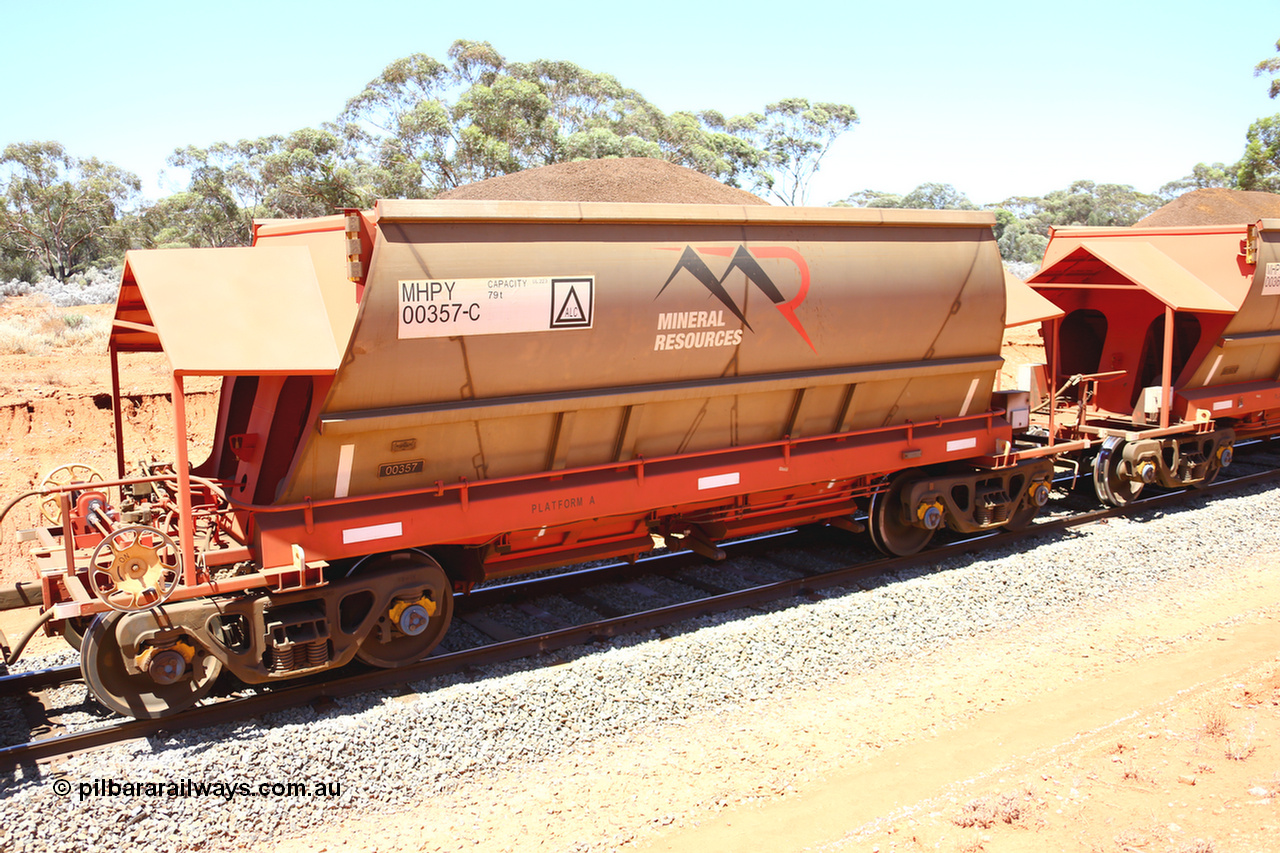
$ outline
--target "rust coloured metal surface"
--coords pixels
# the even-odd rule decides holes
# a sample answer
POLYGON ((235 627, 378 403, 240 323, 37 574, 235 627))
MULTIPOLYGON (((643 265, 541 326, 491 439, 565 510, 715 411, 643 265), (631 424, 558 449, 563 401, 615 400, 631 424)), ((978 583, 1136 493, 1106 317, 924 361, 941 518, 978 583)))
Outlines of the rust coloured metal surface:
MULTIPOLYGON (((716 558, 723 538, 825 520, 858 531, 854 513, 868 508, 876 545, 891 554, 918 551, 941 525, 972 532, 1031 518, 1047 493, 1051 461, 1016 458, 1009 408, 1027 409, 1016 395, 992 396, 1006 319, 1006 280, 987 213, 681 205, 384 201, 375 209, 297 222, 259 221, 252 248, 130 253, 110 345, 111 356, 162 349, 173 366, 176 445, 173 463, 152 463, 91 493, 73 481, 38 494, 58 508, 64 525, 30 532, 54 624, 116 610, 90 630, 85 675, 102 702, 124 713, 167 715, 198 700, 223 667, 247 680, 286 678, 339 666, 354 655, 378 666, 400 666, 425 654, 448 626, 452 595, 482 580, 585 559, 637 556, 660 542, 716 558), (187 460, 183 378, 195 373, 224 377, 214 440, 208 458, 187 460), (110 549, 114 529, 130 525, 129 549, 110 549)), ((1056 313, 1024 289, 1017 317, 1056 313)))
POLYGON ((428 203, 381 203, 369 283, 343 364, 281 502, 386 491, 381 465, 423 459, 397 480, 396 489, 506 476, 706 450, 984 411, 998 355, 1003 313, 1003 274, 985 215, 755 208, 476 202, 428 203), (410 444, 432 452, 396 451, 410 444))

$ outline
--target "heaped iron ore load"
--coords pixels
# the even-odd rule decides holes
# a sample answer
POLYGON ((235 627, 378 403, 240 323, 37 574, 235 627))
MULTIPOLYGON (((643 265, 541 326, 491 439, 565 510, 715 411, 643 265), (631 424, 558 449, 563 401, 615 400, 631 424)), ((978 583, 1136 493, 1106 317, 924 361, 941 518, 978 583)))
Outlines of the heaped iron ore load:
MULTIPOLYGON (((252 248, 130 252, 109 349, 114 370, 121 353, 164 351, 174 372, 175 458, 130 471, 122 452, 113 480, 78 464, 59 467, 29 498, 39 502, 45 526, 26 531, 40 575, 47 628, 81 645, 84 675, 97 699, 122 714, 161 717, 200 700, 223 670, 254 684, 335 669, 356 658, 381 668, 409 664, 430 653, 448 629, 455 597, 488 580, 589 559, 634 558, 660 545, 718 559, 722 539, 815 522, 863 533, 889 555, 918 552, 943 525, 961 533, 1027 525, 1048 500, 1054 467, 1092 465, 1098 496, 1112 504, 1130 501, 1145 484, 1197 485, 1229 463, 1235 436, 1280 430, 1280 274, 1270 221, 1236 228, 1056 232, 1033 290, 1005 275, 987 213, 752 206, 397 200, 316 220, 258 222, 252 248), (995 390, 1005 324, 1045 321, 1050 363, 1028 369, 1023 391, 995 390), (214 442, 206 461, 188 461, 183 382, 196 374, 223 378, 214 442)), ((118 449, 122 448, 118 377, 114 389, 118 449)))

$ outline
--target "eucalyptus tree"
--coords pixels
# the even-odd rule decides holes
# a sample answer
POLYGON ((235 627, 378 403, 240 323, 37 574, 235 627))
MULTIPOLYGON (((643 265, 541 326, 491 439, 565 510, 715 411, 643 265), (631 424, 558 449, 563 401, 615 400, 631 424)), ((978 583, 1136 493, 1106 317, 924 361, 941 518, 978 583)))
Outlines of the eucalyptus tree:
POLYGON ((735 186, 762 188, 788 204, 803 200, 809 180, 834 140, 858 121, 853 107, 794 98, 769 105, 763 113, 727 118, 715 110, 665 112, 613 76, 558 59, 510 62, 488 43, 459 40, 451 46, 445 63, 420 53, 394 61, 348 102, 337 123, 342 135, 360 146, 389 180, 379 189, 390 196, 427 197, 463 184, 529 168, 582 159, 637 156, 661 158, 704 173, 735 186))
POLYGON ((1061 225, 1128 226, 1154 211, 1164 203, 1158 196, 1140 192, 1130 185, 1110 184, 1078 180, 1065 189, 1052 191, 1042 196, 1023 196, 1007 199, 997 206, 1010 211, 1027 224, 1028 230, 1047 236, 1049 227, 1061 225))
POLYGON ((855 109, 851 105, 826 102, 811 103, 807 98, 792 97, 767 105, 763 113, 751 113, 728 120, 723 127, 725 131, 746 141, 764 153, 752 171, 753 184, 785 205, 805 204, 810 182, 834 142, 860 122, 855 109))
MULTIPOLYGON (((1241 160, 1237 166, 1236 181, 1240 189, 1280 192, 1280 113, 1272 116, 1260 118, 1251 125, 1246 134, 1246 148, 1241 160)), ((1268 93, 1272 100, 1280 96, 1280 55, 1260 61, 1255 67, 1253 76, 1271 75, 1268 93)), ((1280 54, 1280 41, 1276 42, 1276 51, 1280 54)))
POLYGON ((1157 190, 1156 194, 1162 198, 1171 199, 1193 190, 1209 188, 1223 188, 1234 189, 1237 185, 1238 165, 1229 166, 1220 162, 1210 164, 1199 163, 1194 166, 1191 173, 1179 179, 1166 183, 1157 190))
POLYGON ((1246 135, 1247 144, 1237 171, 1236 180, 1240 189, 1257 191, 1280 192, 1280 113, 1269 117, 1260 118, 1251 125, 1246 135))
POLYGON ((24 260, 61 282, 117 249, 114 230, 136 199, 141 187, 138 177, 113 164, 92 157, 81 158, 70 155, 59 142, 39 141, 7 145, 0 154, 0 249, 14 261, 24 260))
POLYGON ((301 218, 327 215, 345 207, 365 207, 374 200, 381 174, 350 154, 350 145, 336 130, 327 128, 306 128, 284 135, 270 135, 231 143, 222 141, 205 148, 190 146, 175 151, 168 161, 169 165, 186 171, 190 177, 187 189, 157 204, 151 212, 160 231, 154 236, 159 242, 209 246, 244 245, 251 239, 254 218, 301 218))

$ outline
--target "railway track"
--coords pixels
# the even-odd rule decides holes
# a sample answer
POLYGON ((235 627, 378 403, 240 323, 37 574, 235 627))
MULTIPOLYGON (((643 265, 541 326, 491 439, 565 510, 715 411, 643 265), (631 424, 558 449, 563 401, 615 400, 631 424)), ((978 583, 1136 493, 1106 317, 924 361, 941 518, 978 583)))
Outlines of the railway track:
MULTIPOLYGON (((395 669, 356 669, 338 679, 314 679, 210 701, 175 716, 154 720, 121 720, 0 747, 0 773, 135 738, 198 729, 361 693, 398 688, 413 682, 643 631, 660 630, 700 616, 756 607, 795 597, 819 597, 825 588, 864 586, 870 578, 941 562, 983 547, 984 539, 1008 544, 1111 518, 1180 504, 1194 497, 1280 479, 1280 455, 1266 445, 1237 458, 1228 477, 1202 489, 1149 494, 1123 508, 1071 507, 1091 503, 1083 494, 1055 502, 1056 513, 1025 530, 954 539, 912 557, 873 558, 869 546, 862 548, 864 560, 845 565, 849 552, 864 544, 843 537, 837 549, 820 534, 792 531, 723 545, 730 559, 705 572, 706 561, 690 552, 659 555, 635 562, 576 568, 482 588, 458 599, 451 641, 421 663, 395 669), (572 622, 549 612, 537 602, 562 597, 581 611, 601 617, 572 622), (823 548, 843 554, 840 563, 828 569, 800 569, 783 557, 798 549, 810 551, 815 562, 836 562, 823 548), (623 588, 639 600, 651 599, 652 607, 624 607, 609 595, 610 588, 623 588), (764 560, 789 578, 772 579, 744 564, 764 560), (687 598, 670 602, 672 588, 687 589, 687 598)), ((0 696, 31 695, 81 680, 79 667, 73 664, 0 677, 0 696)))

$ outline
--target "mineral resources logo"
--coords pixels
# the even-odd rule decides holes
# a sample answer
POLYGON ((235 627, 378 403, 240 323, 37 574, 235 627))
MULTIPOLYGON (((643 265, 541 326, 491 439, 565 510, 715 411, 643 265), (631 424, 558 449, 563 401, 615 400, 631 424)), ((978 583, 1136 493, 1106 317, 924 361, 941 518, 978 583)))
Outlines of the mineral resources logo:
POLYGON ((750 331, 755 331, 723 284, 735 270, 739 271, 768 298, 811 349, 816 349, 795 312, 807 296, 810 279, 807 263, 795 248, 784 246, 756 246, 749 250, 742 244, 735 249, 727 247, 685 247, 675 267, 655 298, 661 295, 681 272, 687 272, 719 300, 725 310, 661 313, 658 317, 658 334, 655 340, 654 350, 669 350, 739 345, 742 339, 742 329, 727 329, 724 314, 726 310, 750 331), (799 275, 799 286, 796 296, 788 300, 759 263, 759 259, 784 259, 796 264, 799 275), (703 255, 729 257, 730 261, 723 273, 717 276, 704 259, 703 255))

